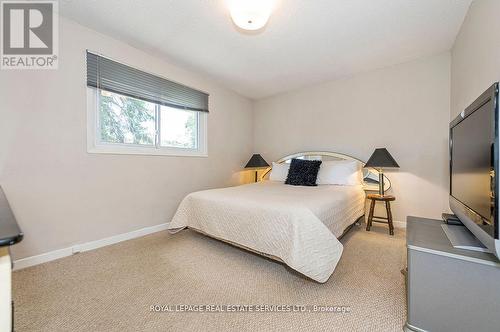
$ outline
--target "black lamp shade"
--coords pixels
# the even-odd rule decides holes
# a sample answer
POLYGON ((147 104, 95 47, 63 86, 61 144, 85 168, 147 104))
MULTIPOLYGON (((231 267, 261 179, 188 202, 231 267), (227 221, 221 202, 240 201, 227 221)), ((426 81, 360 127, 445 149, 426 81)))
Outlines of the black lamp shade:
POLYGON ((365 167, 380 168, 399 168, 398 164, 388 151, 386 148, 377 148, 373 153, 365 165, 365 167))
POLYGON ((268 167, 269 165, 260 154, 253 154, 253 155, 248 162, 245 167, 246 168, 259 168, 268 167))

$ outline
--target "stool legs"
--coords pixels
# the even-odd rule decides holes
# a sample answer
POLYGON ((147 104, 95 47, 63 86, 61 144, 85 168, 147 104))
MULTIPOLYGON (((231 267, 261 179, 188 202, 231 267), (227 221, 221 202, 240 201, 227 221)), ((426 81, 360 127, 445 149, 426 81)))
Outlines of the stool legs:
POLYGON ((369 214, 367 222, 366 231, 370 231, 370 229, 372 225, 372 221, 374 213, 375 201, 376 200, 371 200, 369 214))
POLYGON ((389 233, 390 235, 394 235, 394 229, 392 217, 392 214, 390 206, 390 202, 388 201, 385 202, 386 208, 388 221, 389 229, 389 233))
MULTIPOLYGON (((385 200, 386 214, 387 212, 387 218, 379 217, 374 217, 377 218, 387 220, 387 223, 389 227, 389 233, 390 235, 394 235, 394 230, 392 214, 389 200, 385 200)), ((377 201, 374 199, 369 199, 371 200, 369 213, 366 227, 366 231, 370 231, 373 222, 374 214, 375 202, 377 201)))

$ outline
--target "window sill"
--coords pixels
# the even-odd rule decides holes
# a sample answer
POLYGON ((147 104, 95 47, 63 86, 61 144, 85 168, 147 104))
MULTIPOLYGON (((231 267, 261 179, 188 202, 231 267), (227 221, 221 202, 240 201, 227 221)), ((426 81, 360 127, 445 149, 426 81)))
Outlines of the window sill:
POLYGON ((207 153, 202 151, 185 149, 166 148, 158 149, 156 148, 140 147, 141 148, 133 147, 101 146, 97 146, 87 149, 88 154, 104 154, 127 155, 139 155, 162 156, 192 157, 208 157, 207 153))

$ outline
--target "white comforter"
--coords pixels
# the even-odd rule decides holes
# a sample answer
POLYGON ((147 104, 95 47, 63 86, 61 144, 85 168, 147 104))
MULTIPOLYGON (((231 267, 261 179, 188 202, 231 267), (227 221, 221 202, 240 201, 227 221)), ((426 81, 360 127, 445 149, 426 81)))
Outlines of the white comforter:
POLYGON ((194 228, 214 237, 229 241, 260 252, 277 257, 293 269, 319 282, 326 282, 334 270, 341 256, 343 247, 336 237, 341 235, 345 228, 364 214, 364 200, 365 196, 362 186, 347 186, 323 185, 315 187, 303 187, 286 185, 278 182, 265 181, 257 183, 220 189, 208 190, 192 193, 185 197, 168 227, 172 233, 187 227, 194 228))

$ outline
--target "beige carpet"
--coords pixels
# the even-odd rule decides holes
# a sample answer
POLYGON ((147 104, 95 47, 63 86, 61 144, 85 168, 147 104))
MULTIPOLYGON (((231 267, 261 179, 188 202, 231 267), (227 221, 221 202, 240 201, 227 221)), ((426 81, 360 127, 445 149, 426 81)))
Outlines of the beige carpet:
POLYGON ((395 237, 388 236, 386 227, 376 225, 369 233, 360 226, 355 226, 342 240, 345 247, 343 256, 336 270, 327 283, 319 284, 300 276, 282 265, 201 235, 188 230, 174 235, 163 232, 15 272, 13 278, 16 331, 294 331, 401 331, 406 315, 403 277, 399 271, 405 265, 404 229, 397 228, 395 237), (349 313, 284 312, 278 313, 262 312, 216 313, 176 312, 150 312, 150 305, 183 305, 225 304, 284 305, 320 305, 349 307, 349 313))

